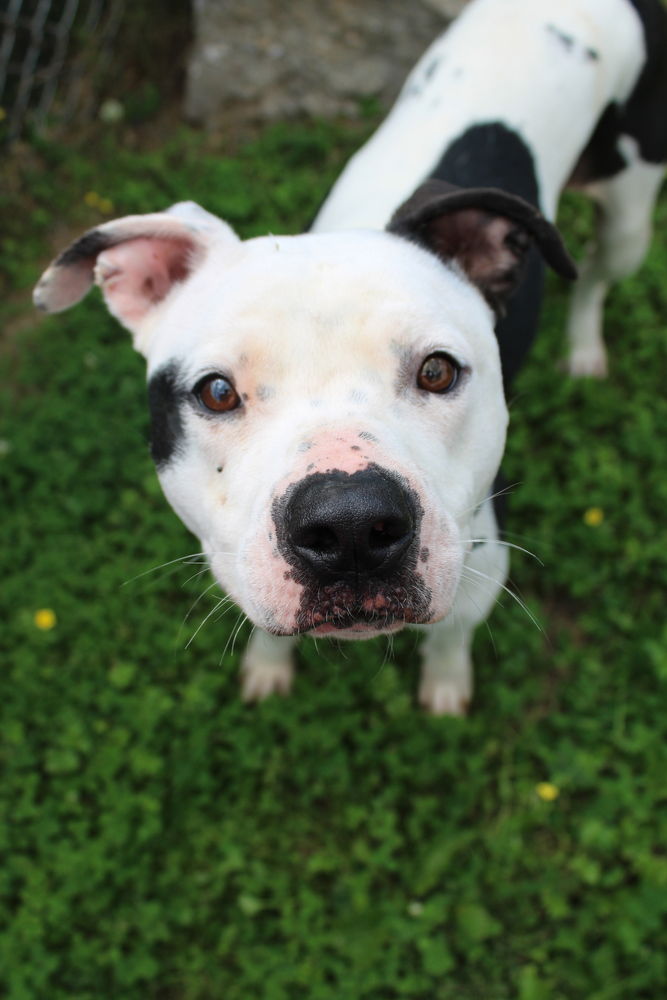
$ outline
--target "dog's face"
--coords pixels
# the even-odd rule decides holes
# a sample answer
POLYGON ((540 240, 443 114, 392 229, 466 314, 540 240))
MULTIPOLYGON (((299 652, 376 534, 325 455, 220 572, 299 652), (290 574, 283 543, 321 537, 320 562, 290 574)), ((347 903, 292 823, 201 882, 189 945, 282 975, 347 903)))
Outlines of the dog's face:
POLYGON ((353 636, 372 634, 412 622, 432 622, 448 614, 457 586, 471 517, 489 489, 502 455, 507 420, 491 312, 470 285, 427 253, 394 236, 377 232, 264 239, 239 244, 233 257, 222 261, 213 253, 168 302, 147 347, 154 449, 164 493, 188 527, 199 537, 218 581, 257 625, 280 634, 311 630, 353 636))
MULTIPOLYGON (((179 206, 169 213, 118 220, 85 235, 57 260, 38 285, 36 302, 49 310, 65 309, 84 293, 95 274, 111 310, 131 331, 148 364, 153 453, 165 495, 188 527, 200 539, 216 578, 254 623, 275 634, 307 632, 357 638, 395 630, 408 623, 432 623, 447 615, 454 601, 475 511, 488 493, 502 456, 507 420, 492 310, 463 272, 400 236, 375 231, 239 240, 226 225, 194 206, 179 206)), ((502 234, 503 255, 515 266, 502 234)), ((477 253, 474 267, 488 270, 477 253)), ((491 273, 497 285, 497 258, 491 273)))

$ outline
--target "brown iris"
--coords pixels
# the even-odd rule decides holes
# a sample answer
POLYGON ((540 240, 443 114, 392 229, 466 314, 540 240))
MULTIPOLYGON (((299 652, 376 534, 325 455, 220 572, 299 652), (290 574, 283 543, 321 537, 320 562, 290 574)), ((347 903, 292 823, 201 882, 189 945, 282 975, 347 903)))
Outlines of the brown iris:
POLYGON ((452 390, 457 383, 460 372, 460 366, 448 355, 442 352, 436 352, 427 357, 420 368, 417 378, 417 384, 423 390, 434 393, 445 393, 452 390))
POLYGON ((220 413, 236 409, 240 404, 240 398, 236 390, 229 380, 223 376, 216 374, 205 377, 199 384, 195 392, 202 404, 209 410, 220 413))

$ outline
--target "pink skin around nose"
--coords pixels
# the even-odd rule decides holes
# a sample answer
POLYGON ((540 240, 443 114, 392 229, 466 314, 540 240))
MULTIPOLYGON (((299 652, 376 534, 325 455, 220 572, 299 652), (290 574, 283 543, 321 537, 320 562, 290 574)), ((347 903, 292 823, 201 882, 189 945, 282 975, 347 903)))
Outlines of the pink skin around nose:
POLYGON ((369 432, 360 431, 356 428, 348 431, 338 430, 321 432, 312 438, 306 438, 299 446, 299 459, 291 471, 287 481, 280 486, 285 489, 293 482, 299 481, 307 475, 317 472, 323 473, 336 470, 351 474, 366 468, 373 463, 382 464, 382 458, 379 454, 377 438, 369 432))

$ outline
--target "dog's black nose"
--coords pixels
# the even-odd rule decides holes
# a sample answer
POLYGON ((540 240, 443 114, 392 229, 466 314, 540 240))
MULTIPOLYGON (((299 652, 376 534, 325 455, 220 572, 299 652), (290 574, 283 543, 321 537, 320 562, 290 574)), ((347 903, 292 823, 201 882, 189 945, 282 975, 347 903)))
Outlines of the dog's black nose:
POLYGON ((397 568, 403 559, 414 537, 415 511, 410 497, 395 479, 376 469, 368 469, 350 474, 340 472, 316 473, 306 478, 297 486, 289 499, 285 513, 288 545, 301 561, 321 577, 381 576, 397 568))

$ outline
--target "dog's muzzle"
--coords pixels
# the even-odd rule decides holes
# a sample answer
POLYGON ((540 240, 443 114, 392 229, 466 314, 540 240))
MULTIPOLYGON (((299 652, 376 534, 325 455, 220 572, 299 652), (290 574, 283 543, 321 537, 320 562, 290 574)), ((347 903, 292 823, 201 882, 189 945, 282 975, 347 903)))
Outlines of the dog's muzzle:
POLYGON ((370 628, 374 631, 382 631, 420 620, 429 599, 415 571, 421 509, 412 493, 394 476, 375 465, 353 473, 335 471, 311 474, 291 488, 279 510, 273 510, 282 553, 293 568, 293 577, 303 588, 297 619, 297 630, 370 628))

